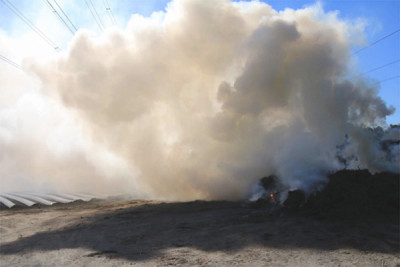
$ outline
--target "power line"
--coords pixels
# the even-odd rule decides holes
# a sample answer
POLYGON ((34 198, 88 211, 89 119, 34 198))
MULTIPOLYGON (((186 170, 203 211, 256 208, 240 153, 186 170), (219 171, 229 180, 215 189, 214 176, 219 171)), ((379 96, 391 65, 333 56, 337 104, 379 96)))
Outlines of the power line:
MULTIPOLYGON (((383 68, 389 66, 398 62, 400 62, 400 59, 398 59, 393 61, 377 67, 369 70, 369 71, 364 72, 360 74, 352 76, 349 78, 351 79, 367 74, 372 72, 383 68)), ((398 78, 400 77, 400 75, 396 75, 382 80, 375 81, 376 84, 381 83, 398 78)))
MULTIPOLYGON (((100 30, 101 31, 103 31, 103 28, 101 22, 99 22, 95 14, 89 4, 87 0, 84 0, 94 19, 100 30)), ((93 4, 90 0, 90 2, 92 5, 93 7, 93 4)), ((97 12, 96 13, 97 15, 97 12)))
POLYGON ((102 26, 104 31, 104 25, 101 20, 101 19, 94 5, 93 4, 92 0, 89 0, 92 6, 94 11, 97 16, 100 23, 102 26))
POLYGON ((55 9, 52 4, 51 4, 49 0, 43 0, 46 1, 48 5, 52 11, 60 20, 68 29, 71 33, 73 36, 75 33, 65 21, 61 16, 55 9))
POLYGON ((364 75, 375 71, 386 67, 396 63, 399 62, 400 62, 400 59, 398 59, 393 61, 380 66, 369 70, 360 74, 355 75, 354 77, 356 77, 364 75))
POLYGON ((9 0, 1 0, 2 3, 7 7, 22 20, 34 31, 47 43, 54 49, 57 50, 60 48, 52 41, 39 29, 26 17, 11 3, 10 4, 9 0))
POLYGON ((354 52, 352 55, 354 55, 372 46, 389 37, 399 32, 400 32, 400 29, 397 29, 397 30, 385 36, 370 44, 365 47, 362 48, 354 52))
POLYGON ((4 56, 0 54, 0 59, 1 59, 14 67, 19 69, 22 70, 22 67, 18 64, 4 56))
POLYGON ((113 26, 117 26, 117 24, 115 18, 109 5, 107 0, 103 0, 104 5, 106 9, 107 10, 110 17, 111 22, 115 25, 113 26))
POLYGON ((400 78, 400 75, 395 75, 397 76, 393 76, 380 81, 377 82, 380 83, 381 83, 391 80, 398 78, 400 78))
POLYGON ((72 22, 68 16, 63 10, 57 2, 56 0, 54 0, 54 1, 57 6, 61 11, 66 18, 74 29, 76 33, 77 29, 78 30, 72 22))

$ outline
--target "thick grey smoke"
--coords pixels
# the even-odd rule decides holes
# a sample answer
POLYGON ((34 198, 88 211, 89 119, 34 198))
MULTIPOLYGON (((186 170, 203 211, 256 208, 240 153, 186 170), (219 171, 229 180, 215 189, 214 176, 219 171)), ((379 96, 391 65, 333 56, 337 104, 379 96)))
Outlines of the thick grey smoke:
MULTIPOLYGON (((257 179, 275 173, 289 189, 299 188, 309 191, 319 187, 327 173, 344 167, 343 158, 349 167, 368 168, 373 171, 391 170, 398 171, 399 157, 389 160, 381 150, 375 134, 363 128, 384 125, 386 116, 394 111, 377 96, 378 88, 362 80, 347 80, 351 37, 361 33, 355 25, 339 20, 335 13, 325 13, 320 6, 277 12, 265 3, 251 2, 176 0, 169 4, 165 12, 155 13, 148 19, 135 14, 125 30, 111 29, 98 39, 83 31, 79 32, 66 52, 51 63, 42 64, 31 62, 25 65, 37 75, 43 84, 41 94, 51 101, 64 104, 58 108, 68 115, 75 130, 68 138, 81 138, 81 143, 65 149, 56 157, 53 147, 37 147, 37 140, 15 137, 15 143, 0 138, 7 155, 2 158, 1 172, 19 179, 23 176, 33 183, 59 188, 86 190, 122 190, 149 197, 175 199, 234 199, 246 197, 257 179)), ((51 129, 58 128, 63 139, 66 135, 58 120, 51 129)))

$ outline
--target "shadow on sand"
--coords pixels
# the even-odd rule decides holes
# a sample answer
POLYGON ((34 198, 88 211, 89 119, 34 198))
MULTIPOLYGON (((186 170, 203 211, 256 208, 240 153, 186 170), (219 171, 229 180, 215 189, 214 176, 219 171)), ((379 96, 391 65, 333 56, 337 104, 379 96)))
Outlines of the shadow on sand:
MULTIPOLYGON (((334 250, 344 248, 387 253, 399 253, 399 228, 397 223, 391 220, 383 222, 374 220, 364 221, 348 219, 344 220, 318 219, 309 216, 288 214, 284 212, 271 213, 266 207, 256 208, 249 206, 242 202, 214 202, 195 201, 182 203, 147 203, 106 212, 90 217, 85 218, 72 226, 54 231, 42 232, 2 245, 0 249, 0 255, 11 255, 26 251, 47 251, 68 248, 87 248, 96 252, 82 256, 93 257, 123 258, 133 261, 140 261, 156 257, 162 254, 163 249, 185 247, 189 247, 204 251, 222 251, 229 252, 238 250, 247 246, 254 245, 284 249, 298 248, 326 250, 334 250)), ((100 210, 103 202, 96 202, 100 210)))

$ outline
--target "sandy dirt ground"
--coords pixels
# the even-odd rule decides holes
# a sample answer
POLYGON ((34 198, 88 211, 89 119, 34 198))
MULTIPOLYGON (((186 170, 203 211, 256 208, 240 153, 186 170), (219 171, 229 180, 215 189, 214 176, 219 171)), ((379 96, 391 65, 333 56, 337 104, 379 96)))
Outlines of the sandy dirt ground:
POLYGON ((145 201, 114 200, 108 201, 77 202, 69 204, 58 204, 46 207, 16 208, 0 211, 0 266, 7 266, 400 266, 399 241, 399 228, 397 224, 378 220, 364 221, 340 220, 319 220, 308 217, 291 215, 284 213, 271 213, 268 209, 252 206, 242 202, 206 202, 200 201, 176 203, 145 201))

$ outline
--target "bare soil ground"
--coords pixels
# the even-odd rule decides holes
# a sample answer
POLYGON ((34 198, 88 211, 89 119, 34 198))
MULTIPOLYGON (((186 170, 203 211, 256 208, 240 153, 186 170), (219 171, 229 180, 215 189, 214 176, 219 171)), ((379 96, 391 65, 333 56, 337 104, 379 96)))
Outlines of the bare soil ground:
POLYGON ((273 213, 266 207, 255 207, 244 202, 208 202, 200 201, 176 203, 168 203, 152 201, 137 201, 115 200, 109 201, 77 202, 69 204, 57 204, 53 206, 0 210, 0 266, 175 266, 400 266, 399 241, 399 226, 396 220, 380 220, 374 217, 369 220, 328 219, 277 212, 273 213))

